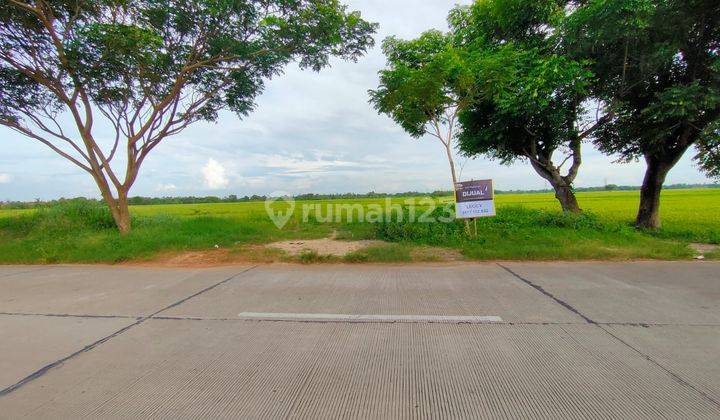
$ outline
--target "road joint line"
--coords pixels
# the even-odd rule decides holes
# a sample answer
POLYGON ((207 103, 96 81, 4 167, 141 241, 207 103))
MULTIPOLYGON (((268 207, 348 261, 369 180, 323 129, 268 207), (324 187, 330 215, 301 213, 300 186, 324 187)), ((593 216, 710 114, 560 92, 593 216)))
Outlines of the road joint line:
POLYGON ((120 329, 111 334, 100 339, 65 357, 57 360, 45 366, 34 372, 12 385, 0 390, 0 398, 9 394, 19 389, 29 383, 41 377, 53 369, 82 354, 90 351, 104 343, 120 335, 150 319, 154 316, 166 310, 170 309, 232 280, 259 266, 256 265, 235 274, 211 286, 205 288, 179 301, 167 306, 160 310, 150 315, 137 318, 135 322, 120 329))
MULTIPOLYGON (((614 324, 610 323, 599 323, 593 320, 568 303, 558 298, 544 288, 521 276, 509 268, 499 263, 496 264, 515 277, 538 291, 570 311, 583 318, 587 323, 599 329, 622 345, 630 349, 670 376, 676 383, 695 392, 702 398, 719 407, 720 403, 707 393, 699 389, 659 362, 654 359, 649 355, 641 351, 605 328, 605 326, 610 326, 614 324)), ((639 326, 648 325, 640 323, 634 325, 639 326)))

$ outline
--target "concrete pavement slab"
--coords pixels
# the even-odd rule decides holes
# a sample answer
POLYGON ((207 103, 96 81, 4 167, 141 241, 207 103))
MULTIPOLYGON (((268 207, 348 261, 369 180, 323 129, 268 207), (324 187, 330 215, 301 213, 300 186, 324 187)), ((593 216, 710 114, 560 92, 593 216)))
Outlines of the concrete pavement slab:
MULTIPOLYGON (((0 390, 5 389, 45 366, 69 355, 135 322, 133 318, 126 319, 118 318, 105 319, 93 318, 58 317, 36 316, 18 316, 0 315, 0 390)), ((0 407, 0 418, 3 411, 0 407)))
POLYGON ((0 265, 0 277, 6 277, 21 274, 39 271, 43 270, 48 269, 48 267, 40 266, 26 266, 0 265))
POLYGON ((194 293, 219 282, 243 270, 247 267, 235 267, 197 270, 179 269, 99 266, 58 266, 2 277, 7 270, 0 266, 0 313, 62 314, 85 315, 108 315, 139 316, 148 315, 194 293))
POLYGON ((543 263, 502 263, 520 276, 561 300, 596 322, 667 324, 707 324, 720 325, 720 262, 636 262, 628 263, 594 262, 575 263, 567 262, 543 263))
POLYGON ((460 264, 437 266, 342 266, 272 266, 260 267, 191 301, 163 313, 163 316, 232 319, 244 312, 265 313, 373 315, 498 316, 508 322, 583 322, 582 319, 554 303, 494 264, 460 264))
POLYGON ((631 326, 613 325, 603 327, 634 348, 651 358, 701 391, 706 393, 716 400, 720 402, 720 326, 631 326))
POLYGON ((17 390, 0 398, 3 416, 14 418, 362 418, 718 418, 720 407, 594 325, 341 324, 239 321, 150 320, 17 390))

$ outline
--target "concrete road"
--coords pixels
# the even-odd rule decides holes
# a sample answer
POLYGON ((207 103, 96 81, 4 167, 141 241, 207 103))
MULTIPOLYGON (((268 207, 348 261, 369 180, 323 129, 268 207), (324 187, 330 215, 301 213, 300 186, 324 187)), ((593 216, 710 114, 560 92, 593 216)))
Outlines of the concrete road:
POLYGON ((720 263, 637 262, 633 263, 524 263, 388 266, 307 266, 279 265, 189 270, 89 266, 0 267, 0 418, 549 418, 720 418, 720 263))

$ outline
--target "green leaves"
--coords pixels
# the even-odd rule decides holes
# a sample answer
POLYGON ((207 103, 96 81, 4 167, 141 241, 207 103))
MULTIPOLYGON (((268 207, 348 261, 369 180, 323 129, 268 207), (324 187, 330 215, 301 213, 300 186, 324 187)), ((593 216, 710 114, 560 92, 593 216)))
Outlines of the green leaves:
MULTIPOLYGON (((143 94, 133 91, 134 86, 131 80, 135 80, 144 85, 161 82, 161 78, 167 76, 167 66, 164 59, 163 40, 159 35, 151 30, 131 25, 104 23, 91 23, 78 29, 74 37, 67 41, 64 47, 67 60, 66 66, 73 76, 74 82, 85 86, 98 103, 111 103, 121 101, 130 96, 143 94)), ((168 92, 155 92, 159 94, 168 92)))
POLYGON ((380 86, 375 90, 369 91, 370 101, 380 113, 388 114, 412 136, 420 137, 426 133, 426 125, 442 116, 444 111, 452 107, 464 107, 471 101, 477 86, 476 77, 472 70, 472 54, 467 51, 453 47, 450 36, 437 31, 428 31, 416 39, 408 41, 390 37, 383 41, 383 49, 388 61, 388 68, 380 72, 380 86))
MULTIPOLYGON (((589 94, 588 88, 593 77, 586 62, 578 61, 554 51, 554 42, 548 39, 543 45, 534 40, 532 47, 520 40, 512 42, 502 39, 484 39, 480 43, 472 41, 465 47, 474 51, 473 69, 478 85, 474 103, 459 116, 463 130, 460 135, 460 148, 468 157, 483 154, 506 163, 532 155, 536 158, 541 155, 549 159, 557 148, 566 148, 578 135, 576 125, 582 111, 581 104, 589 94)), ((520 25, 512 31, 517 33, 526 32, 520 25)), ((530 32, 534 24, 524 23, 530 32)), ((501 7, 502 1, 492 7, 501 7)))
POLYGON ((627 160, 643 155, 662 161, 674 162, 692 144, 700 141, 706 131, 720 116, 720 68, 718 64, 718 49, 720 45, 720 2, 708 0, 666 1, 662 0, 592 0, 585 3, 569 16, 562 28, 562 43, 574 58, 590 60, 596 77, 591 89, 595 97, 614 103, 615 115, 609 126, 599 132, 595 143, 604 151, 619 154, 627 160))
POLYGON ((695 158, 701 169, 705 171, 708 176, 718 179, 720 179, 720 120, 716 120, 706 128, 697 146, 698 152, 695 158))
MULTIPOLYGON (((228 107, 243 115, 251 109, 253 100, 262 90, 263 80, 278 75, 290 61, 298 61, 301 67, 318 70, 328 65, 331 55, 354 61, 371 46, 376 25, 363 20, 358 12, 350 12, 336 0, 123 0, 49 2, 57 22, 52 35, 39 17, 10 4, 0 4, 2 48, 38 66, 37 77, 50 81, 59 78, 64 87, 80 86, 96 103, 126 109, 126 104, 157 103, 162 103, 167 97, 193 91, 212 96, 201 108, 200 116, 210 118, 222 107, 228 107), (61 41, 60 50, 54 43, 53 36, 61 41)), ((13 67, 12 63, 0 57, 1 68, 13 67)), ((1 106, 12 109, 12 103, 0 97, 1 106)), ((53 88, 43 87, 52 94, 53 88)))
POLYGON ((529 48, 544 46, 552 34, 551 28, 557 25, 564 16, 564 9, 565 1, 551 0, 477 0, 466 12, 456 9, 449 20, 454 32, 463 34, 466 40, 473 39, 481 39, 485 42, 495 45, 500 45, 506 43, 512 43, 525 46, 529 48))

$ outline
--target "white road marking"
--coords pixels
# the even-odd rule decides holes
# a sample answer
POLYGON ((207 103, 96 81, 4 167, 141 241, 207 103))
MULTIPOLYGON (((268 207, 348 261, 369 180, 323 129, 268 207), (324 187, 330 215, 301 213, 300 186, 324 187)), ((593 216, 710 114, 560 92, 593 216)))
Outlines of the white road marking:
POLYGON ((454 316, 432 315, 380 315, 358 314, 334 314, 312 313, 275 313, 241 312, 238 317, 246 319, 271 320, 290 320, 323 321, 369 322, 395 322, 418 323, 424 322, 447 323, 484 323, 503 322, 502 318, 498 316, 454 316))

